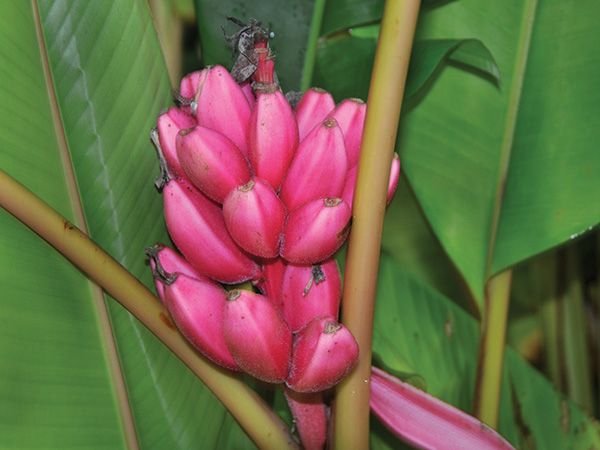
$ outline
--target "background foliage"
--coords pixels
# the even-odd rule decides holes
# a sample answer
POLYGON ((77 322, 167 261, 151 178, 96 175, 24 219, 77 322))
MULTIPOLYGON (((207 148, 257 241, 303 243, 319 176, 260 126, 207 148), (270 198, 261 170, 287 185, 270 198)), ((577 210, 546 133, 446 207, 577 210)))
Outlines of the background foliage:
MULTIPOLYGON (((507 354, 499 431, 520 448, 600 448, 598 425, 591 417, 598 414, 599 352, 598 232, 573 240, 600 220, 600 154, 597 150, 600 56, 594 46, 600 32, 594 21, 600 11, 597 2, 523 1, 500 2, 461 0, 452 2, 423 2, 398 144, 405 176, 386 218, 374 345, 377 363, 468 412, 471 408, 479 337, 477 320, 487 279, 500 270, 515 266, 510 340, 514 347, 546 373, 541 375, 512 350, 507 354), (561 244, 542 258, 530 259, 561 244)), ((171 103, 168 64, 172 80, 201 64, 230 63, 231 50, 224 46, 222 27, 235 32, 224 16, 257 17, 273 28, 279 75, 285 90, 298 90, 311 45, 317 51, 313 81, 340 99, 347 96, 365 97, 382 9, 382 1, 329 0, 324 6, 318 41, 309 40, 309 30, 317 25, 312 2, 292 2, 286 9, 256 1, 155 1, 83 2, 41 0, 29 2, 7 2, 0 4, 0 119, 1 167, 75 223, 85 227, 94 240, 150 286, 150 274, 142 255, 145 245, 168 240, 161 216, 161 200, 151 184, 158 167, 147 136, 160 110, 171 103)), ((127 447, 129 415, 140 448, 244 448, 253 446, 217 400, 155 338, 40 239, 3 211, 0 215, 0 282, 4 290, 0 314, 0 448, 127 447)), ((374 423, 373 447, 382 448, 398 445, 374 423)))

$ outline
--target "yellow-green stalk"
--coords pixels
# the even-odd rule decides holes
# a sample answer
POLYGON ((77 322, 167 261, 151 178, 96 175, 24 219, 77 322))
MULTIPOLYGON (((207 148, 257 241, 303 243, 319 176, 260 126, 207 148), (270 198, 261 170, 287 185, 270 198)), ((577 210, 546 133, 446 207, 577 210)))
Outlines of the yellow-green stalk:
POLYGON ((351 331, 359 344, 360 352, 357 367, 338 387, 334 404, 334 447, 341 450, 369 448, 369 409, 372 331, 381 238, 386 202, 388 176, 395 146, 398 124, 414 34, 421 0, 392 0, 386 2, 374 64, 368 99, 368 106, 353 209, 353 226, 349 241, 343 297, 343 322, 351 331))
POLYGON ((82 232, 34 194, 3 171, 0 171, 0 205, 54 247, 137 318, 189 367, 221 401, 259 448, 279 450, 297 448, 285 425, 273 411, 238 376, 207 361, 193 349, 170 321, 168 312, 156 297, 130 273, 82 232))

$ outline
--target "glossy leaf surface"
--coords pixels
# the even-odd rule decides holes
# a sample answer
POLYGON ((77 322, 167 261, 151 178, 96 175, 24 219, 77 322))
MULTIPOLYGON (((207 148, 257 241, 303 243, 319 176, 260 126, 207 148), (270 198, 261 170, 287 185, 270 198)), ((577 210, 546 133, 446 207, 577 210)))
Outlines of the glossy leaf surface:
MULTIPOLYGON (((114 2, 71 2, 65 1, 7 2, 0 5, 0 52, 3 63, 0 79, 2 129, 0 167, 35 192, 76 224, 79 203, 92 238, 151 287, 150 273, 142 249, 157 240, 166 241, 160 198, 151 184, 158 167, 147 135, 161 109, 170 103, 169 83, 146 2, 139 0, 114 2), (44 77, 43 60, 48 61, 48 77, 44 77)), ((0 343, 0 399, 0 446, 12 448, 124 448, 133 441, 143 449, 197 448, 199 441, 211 448, 246 448, 252 444, 209 391, 173 355, 113 300, 107 299, 109 319, 103 318, 104 300, 102 293, 56 252, 7 213, 0 210, 0 254, 2 295, 0 343), (131 413, 135 433, 127 433, 122 418, 131 413), (109 349, 115 343, 120 364, 111 358, 109 349), (120 400, 117 395, 120 383, 127 389, 120 400)))

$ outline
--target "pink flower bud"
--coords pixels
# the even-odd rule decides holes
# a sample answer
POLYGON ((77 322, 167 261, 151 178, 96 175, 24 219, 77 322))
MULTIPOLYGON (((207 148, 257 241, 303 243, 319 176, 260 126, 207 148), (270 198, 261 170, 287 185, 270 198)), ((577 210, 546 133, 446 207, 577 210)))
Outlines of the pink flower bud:
POLYGON ((176 138, 180 130, 190 128, 196 126, 196 121, 194 117, 184 112, 178 108, 172 107, 164 113, 160 115, 157 121, 157 126, 158 138, 162 152, 167 164, 169 170, 173 175, 178 176, 183 175, 183 170, 178 160, 176 146, 176 138))
POLYGON ((332 256, 344 242, 348 234, 351 215, 350 207, 339 198, 327 198, 315 200, 290 213, 284 228, 281 256, 289 262, 296 264, 316 264, 332 256))
POLYGON ((249 158, 255 174, 269 182, 274 189, 278 189, 284 177, 298 145, 298 130, 292 109, 283 94, 278 89, 270 92, 262 92, 258 93, 256 104, 251 116, 248 135, 249 158))
POLYGON ((290 212, 312 200, 327 197, 337 197, 341 195, 343 189, 348 168, 346 152, 344 146, 343 135, 334 118, 328 118, 318 126, 301 142, 291 163, 281 189, 281 197, 290 212))
POLYGON ((238 283, 259 277, 260 269, 257 264, 246 255, 242 251, 232 240, 225 227, 222 212, 219 207, 183 179, 171 179, 163 186, 163 193, 164 215, 168 231, 173 241, 189 263, 199 272, 211 278, 226 283, 238 283))
POLYGON ((290 410, 304 450, 322 450, 325 446, 327 438, 327 430, 329 411, 324 401, 322 392, 312 393, 301 393, 285 388, 284 394, 290 410))
POLYGON ((440 449, 512 450, 513 446, 495 431, 475 418, 456 408, 409 384, 398 379, 378 368, 372 366, 370 406, 372 412, 395 436, 417 448, 440 449))
POLYGON ((259 294, 242 290, 233 290, 228 293, 223 324, 225 341, 235 361, 241 369, 260 380, 272 383, 281 383, 287 378, 292 342, 292 335, 289 328, 270 300, 259 294))
POLYGON ((206 195, 217 202, 222 203, 227 194, 237 186, 247 183, 250 179, 250 171, 246 160, 237 147, 226 137, 220 133, 205 127, 198 126, 194 128, 182 131, 177 137, 177 153, 181 166, 192 183, 206 195))
POLYGON ((294 340, 291 366, 289 375, 286 383, 289 388, 298 392, 319 392, 330 388, 337 384, 352 368, 358 359, 358 344, 348 329, 338 322, 331 318, 324 317, 315 319, 295 335, 294 340))
POLYGON ((297 332, 316 317, 328 316, 334 318, 338 317, 339 307, 341 296, 341 280, 339 270, 335 259, 331 259, 319 265, 309 266, 303 266, 288 264, 283 275, 282 287, 283 309, 284 317, 293 332, 297 332))
POLYGON ((318 88, 309 88, 304 94, 300 100, 296 108, 296 119, 298 124, 299 134, 299 140, 301 141, 320 123, 326 118, 328 114, 334 110, 335 104, 333 97, 329 93, 322 89, 318 88))
MULTIPOLYGON (((393 158, 388 181, 387 204, 389 205, 392 200, 398 185, 400 173, 400 161, 398 156, 395 152, 393 158)), ((341 197, 343 200, 351 206, 353 205, 353 200, 357 178, 357 172, 358 166, 355 166, 349 170, 347 174, 343 191, 341 197)))
POLYGON ((228 194, 223 203, 223 213, 226 227, 235 242, 246 251, 259 257, 270 258, 278 256, 285 215, 285 207, 271 186, 265 181, 259 178, 254 178, 249 182, 234 189, 228 194))
POLYGON ((357 164, 359 160, 362 137, 367 106, 362 100, 351 98, 342 101, 335 109, 331 115, 338 123, 344 136, 345 146, 347 154, 349 168, 357 164))
POLYGON ((161 277, 159 271, 163 271, 167 273, 181 273, 193 278, 202 279, 206 278, 197 271, 176 251, 159 243, 145 249, 146 253, 149 258, 149 263, 153 273, 155 286, 158 295, 161 300, 164 300, 164 282, 161 280, 165 277, 161 277))
POLYGON ((224 135, 232 141, 245 156, 247 152, 247 132, 251 111, 250 106, 241 88, 225 68, 217 65, 208 69, 206 76, 200 82, 195 96, 196 108, 195 113, 199 125, 212 129, 224 135))
POLYGON ((239 369, 225 343, 223 328, 226 297, 225 291, 221 286, 207 278, 198 279, 182 274, 175 274, 175 280, 169 284, 164 284, 165 304, 173 320, 181 332, 192 345, 205 356, 220 366, 234 370, 239 369))

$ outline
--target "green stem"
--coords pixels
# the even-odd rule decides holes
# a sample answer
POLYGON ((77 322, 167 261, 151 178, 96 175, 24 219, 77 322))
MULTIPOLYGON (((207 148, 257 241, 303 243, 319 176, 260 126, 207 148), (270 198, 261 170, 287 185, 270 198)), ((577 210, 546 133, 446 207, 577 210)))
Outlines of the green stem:
POLYGON ((311 85, 316 60, 316 56, 318 41, 320 35, 326 0, 315 0, 313 10, 309 32, 302 74, 300 84, 300 90, 303 91, 307 90, 311 85))
POLYGON ((297 447, 289 434, 286 426, 261 398, 234 374, 212 364, 198 354, 172 324, 167 311, 157 298, 128 271, 77 228, 39 198, 0 169, 0 205, 30 228, 54 247, 120 303, 152 332, 190 368, 222 402, 259 448, 280 449, 293 449, 297 447))
POLYGON ((383 218, 386 207, 386 197, 389 171, 393 155, 407 72, 420 4, 420 0, 392 0, 386 2, 374 64, 368 99, 368 106, 353 208, 353 226, 349 241, 347 260, 345 270, 342 312, 344 324, 350 329, 357 341, 360 349, 359 360, 356 368, 338 387, 334 403, 334 448, 339 449, 369 449, 369 412, 372 332, 383 218))
POLYGON ((564 291, 560 300, 561 304, 561 320, 563 327, 562 336, 563 340, 562 344, 566 386, 569 398, 589 412, 593 412, 593 401, 590 363, 586 332, 586 319, 583 305, 582 290, 579 271, 577 246, 571 245, 563 253, 565 261, 564 272, 566 283, 564 291))
POLYGON ((546 276, 535 281, 549 285, 544 291, 546 297, 541 299, 542 303, 541 312, 543 331, 543 342, 545 361, 545 369, 550 379, 556 387, 562 390, 564 384, 560 364, 559 326, 560 320, 560 313, 558 300, 556 279, 557 275, 557 257, 556 252, 552 252, 546 259, 547 269, 544 273, 546 276))
POLYGON ((505 348, 506 330, 510 298, 512 271, 508 270, 497 275, 489 280, 486 288, 485 305, 481 326, 482 330, 479 352, 479 362, 475 397, 474 414, 478 419, 492 427, 497 429, 498 422, 502 375, 505 348))

